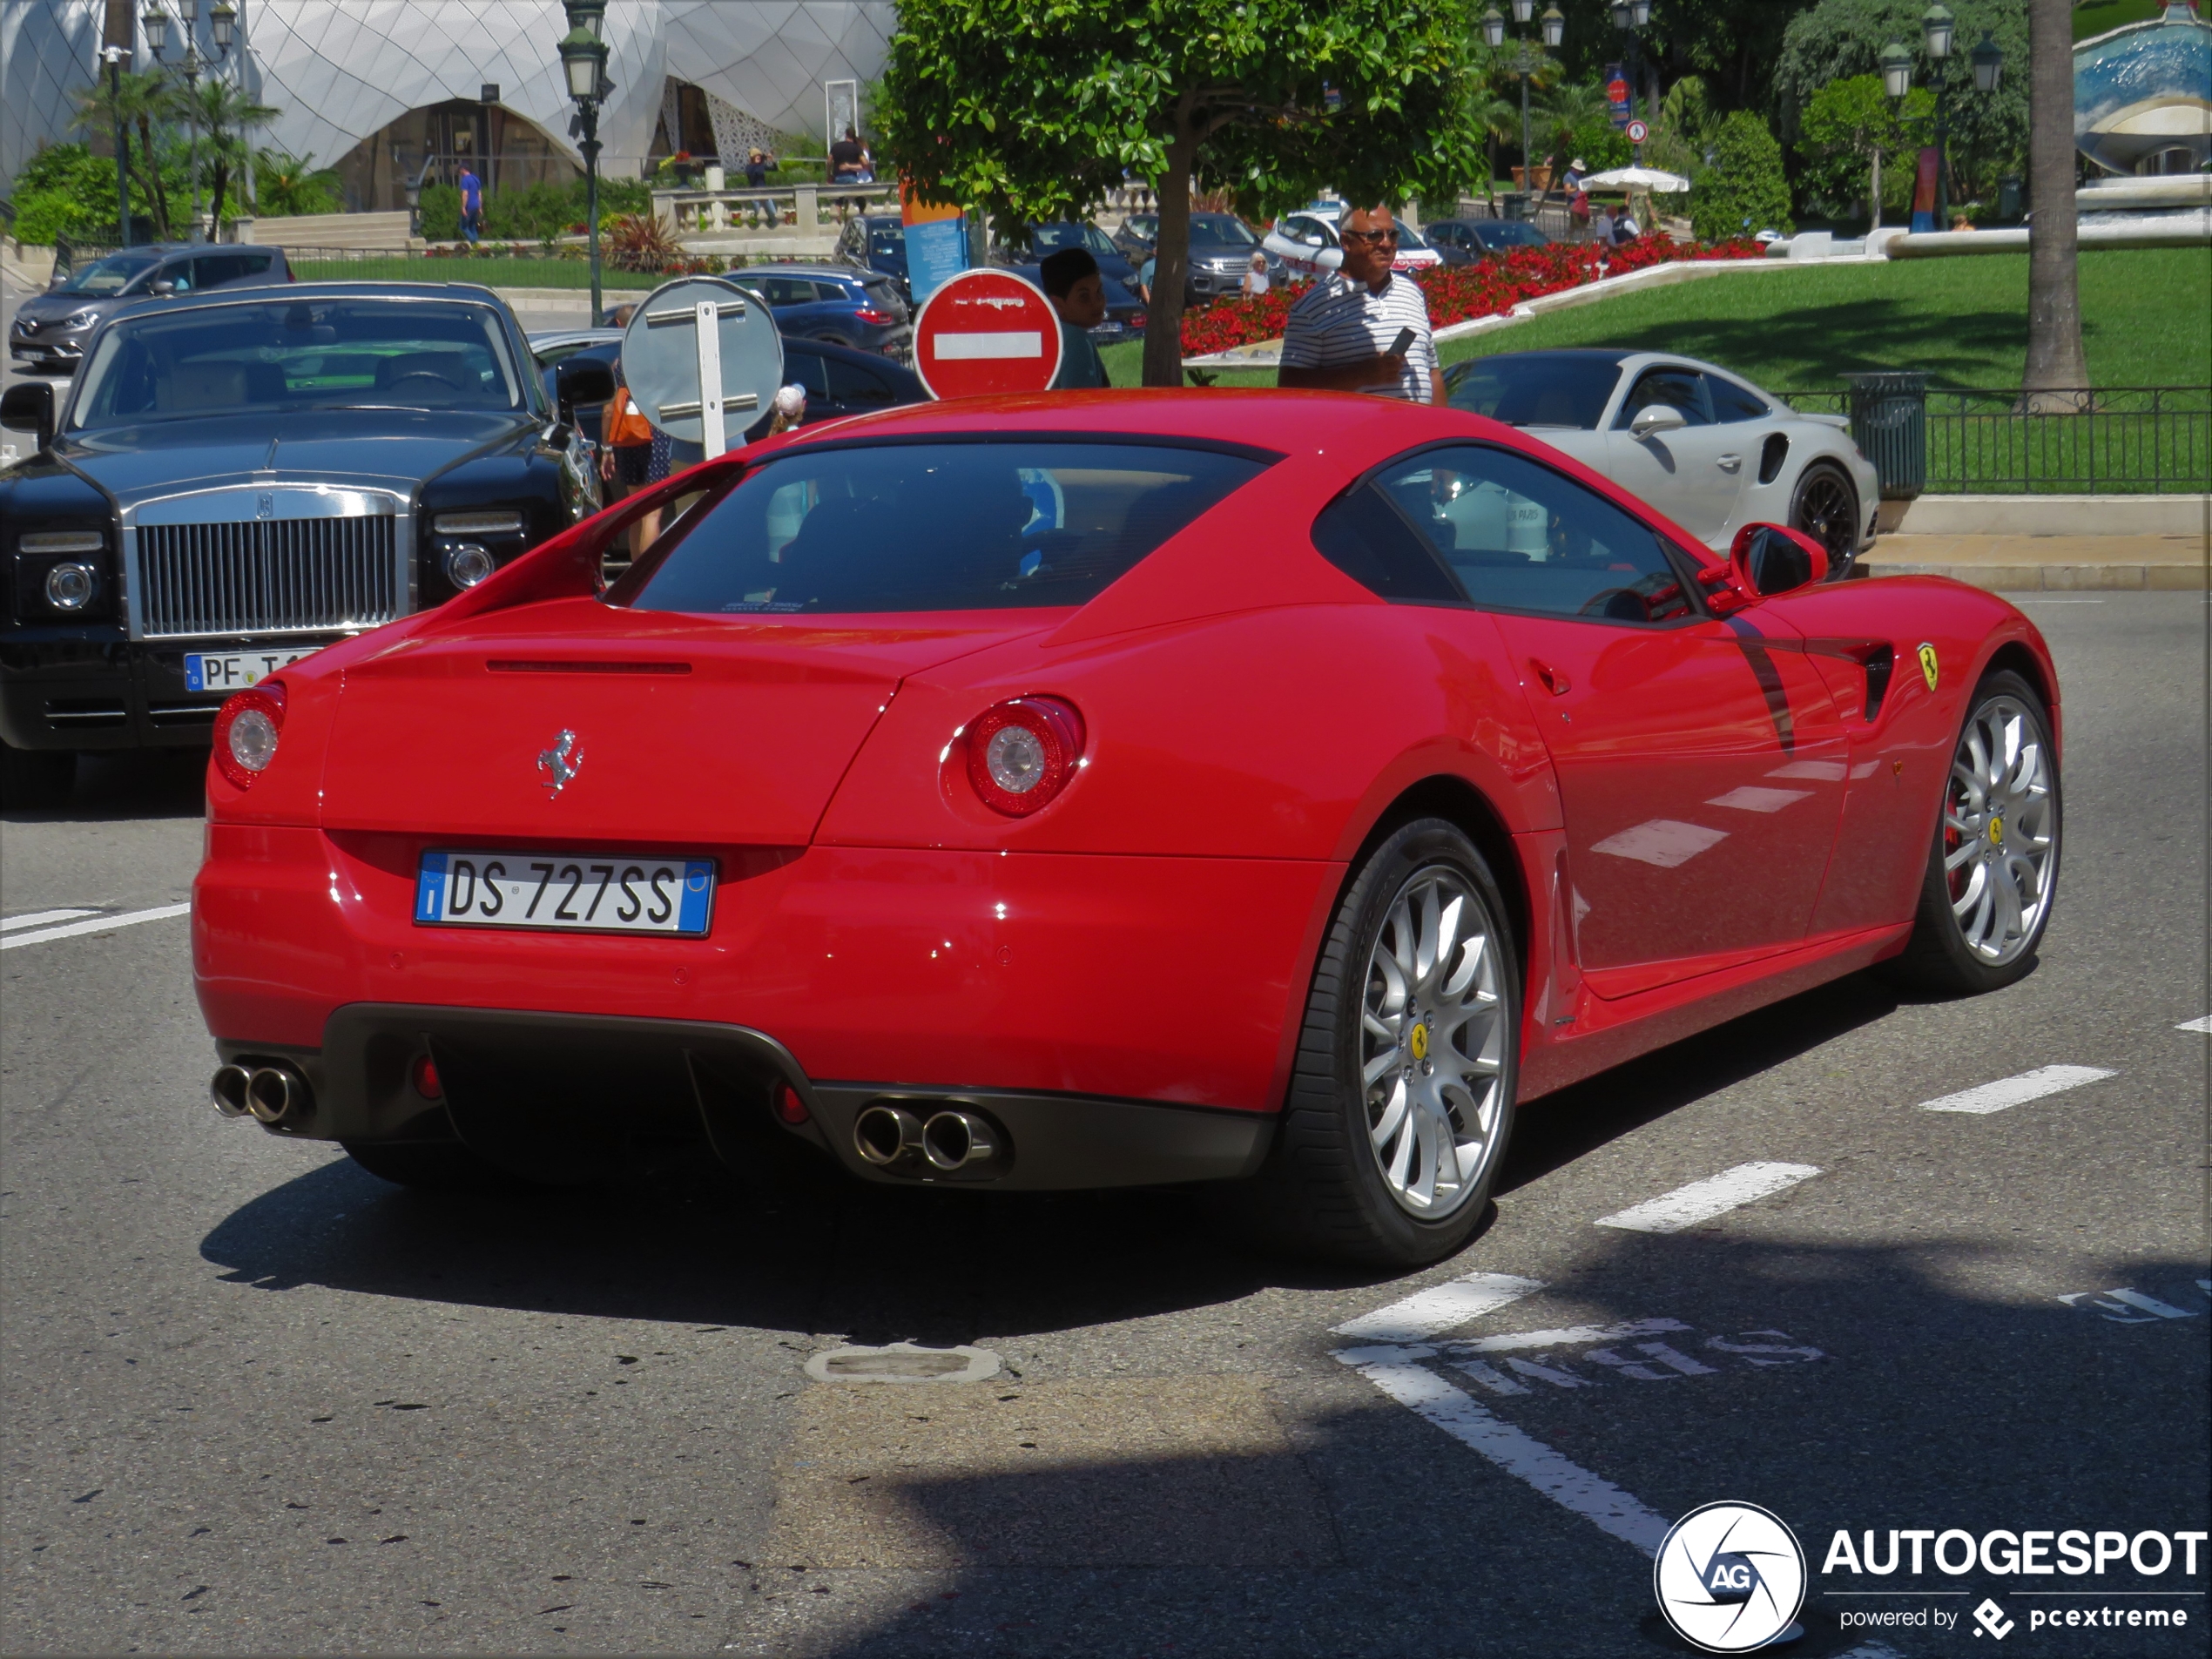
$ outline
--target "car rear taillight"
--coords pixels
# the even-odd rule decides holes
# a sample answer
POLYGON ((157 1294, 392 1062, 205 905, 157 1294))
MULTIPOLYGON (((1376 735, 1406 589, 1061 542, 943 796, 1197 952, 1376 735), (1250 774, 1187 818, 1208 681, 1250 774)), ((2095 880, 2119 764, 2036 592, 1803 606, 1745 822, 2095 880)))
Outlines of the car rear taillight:
POLYGON ((867 324, 876 326, 887 325, 894 320, 890 314, 871 306, 862 306, 853 314, 856 320, 867 324))
POLYGON ((234 695, 222 705, 215 719, 212 752, 218 767, 235 787, 247 790, 274 759, 284 720, 285 692, 281 681, 268 680, 234 695))
POLYGON ((968 776, 979 798, 995 811, 1011 817, 1024 817, 1042 808, 1060 793, 1082 764, 1085 728, 1075 707, 1052 697, 1025 697, 996 705, 970 724, 965 734, 968 776))

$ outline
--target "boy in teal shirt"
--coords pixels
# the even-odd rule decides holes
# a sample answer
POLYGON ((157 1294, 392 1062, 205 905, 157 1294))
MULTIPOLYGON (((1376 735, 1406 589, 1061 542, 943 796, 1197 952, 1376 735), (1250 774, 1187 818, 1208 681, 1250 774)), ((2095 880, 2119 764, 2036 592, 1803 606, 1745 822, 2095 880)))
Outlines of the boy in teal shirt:
POLYGON ((1106 310, 1103 280, 1094 256, 1080 247, 1062 249, 1047 257, 1039 266, 1043 289, 1060 320, 1062 361, 1053 384, 1055 389, 1108 388, 1111 382, 1087 330, 1105 320, 1106 310))

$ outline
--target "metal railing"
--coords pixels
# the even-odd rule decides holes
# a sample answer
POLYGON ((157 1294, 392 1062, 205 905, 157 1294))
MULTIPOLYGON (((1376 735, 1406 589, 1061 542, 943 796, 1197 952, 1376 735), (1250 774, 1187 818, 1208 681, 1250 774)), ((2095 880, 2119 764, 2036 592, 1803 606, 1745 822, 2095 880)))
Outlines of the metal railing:
POLYGON ((654 189, 654 213, 678 236, 750 230, 781 232, 798 239, 836 233, 853 214, 898 206, 898 186, 890 183, 852 184, 806 184, 775 187, 654 189))
MULTIPOLYGON (((2019 388, 1931 388, 1926 394, 1926 492, 1932 494, 2110 494, 2196 493, 2212 490, 2212 386, 2101 388, 2066 395, 2041 394, 2032 403, 2019 388)), ((1849 414, 1847 391, 1821 388, 1784 391, 1776 395, 1803 413, 1849 414)))

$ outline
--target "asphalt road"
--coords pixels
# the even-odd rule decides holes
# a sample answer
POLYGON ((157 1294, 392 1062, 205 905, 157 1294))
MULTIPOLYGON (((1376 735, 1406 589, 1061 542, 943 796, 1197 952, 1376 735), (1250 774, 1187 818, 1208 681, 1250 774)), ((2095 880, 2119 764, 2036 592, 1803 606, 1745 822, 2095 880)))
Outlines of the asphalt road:
MULTIPOLYGON (((1626 1655, 1686 1649, 1659 1624, 1637 1528, 1724 1498, 1764 1505, 1796 1528, 1813 1575, 1798 1655, 1982 1655, 1971 1610, 1986 1598, 2024 1653, 2191 1655, 2205 1652, 2207 1552, 2157 1576, 1822 1573, 1833 1533, 1917 1529, 2201 1532, 2208 1527, 2208 1067, 2206 948, 2206 602, 2178 593, 2033 602, 2067 688, 2068 844, 2056 916, 2037 972, 1986 1000, 1916 1003, 1863 976, 1799 997, 1526 1109, 1489 1224, 1458 1258, 1396 1283, 1312 1271, 1242 1251, 1202 1197, 1170 1193, 957 1202, 923 1193, 768 1199, 686 1163, 594 1191, 494 1201, 417 1197, 210 1109, 181 917, 38 941, 0 958, 7 1650, 720 1650, 765 1654, 1626 1655), (873 1385, 810 1379, 810 1355, 894 1340, 985 1349, 999 1368, 983 1381, 873 1385), (1819 1172, 1671 1234, 1595 1224, 1719 1172, 1776 1162, 1819 1172), (1996 1112, 1927 1111, 1923 1103, 2054 1065, 2111 1073, 1996 1112), (2039 1611, 2182 1609, 2187 1629, 2032 1629, 2039 1611), (1840 1621, 1871 1610, 1958 1621, 1868 1630, 1840 1621), (1442 1298, 1332 1335, 1416 1292, 1465 1281, 1442 1298)), ((198 777, 190 764, 103 761, 66 815, 10 816, 0 838, 0 911, 144 911, 185 899, 199 848, 198 777)))

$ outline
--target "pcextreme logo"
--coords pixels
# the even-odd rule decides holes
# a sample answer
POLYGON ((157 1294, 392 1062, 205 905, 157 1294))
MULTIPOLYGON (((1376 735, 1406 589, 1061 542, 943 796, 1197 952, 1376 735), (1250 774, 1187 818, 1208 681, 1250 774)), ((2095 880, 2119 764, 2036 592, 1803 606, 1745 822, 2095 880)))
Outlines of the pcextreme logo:
POLYGON ((1790 1631, 1804 1602, 1807 1577, 1804 1555, 1792 1532, 1778 1517, 1756 1505, 1725 1501, 1704 1505, 1680 1519, 1664 1537, 1654 1566, 1654 1589, 1662 1615, 1676 1633, 1703 1651, 1723 1654, 1746 1653, 1767 1645, 1790 1631))

